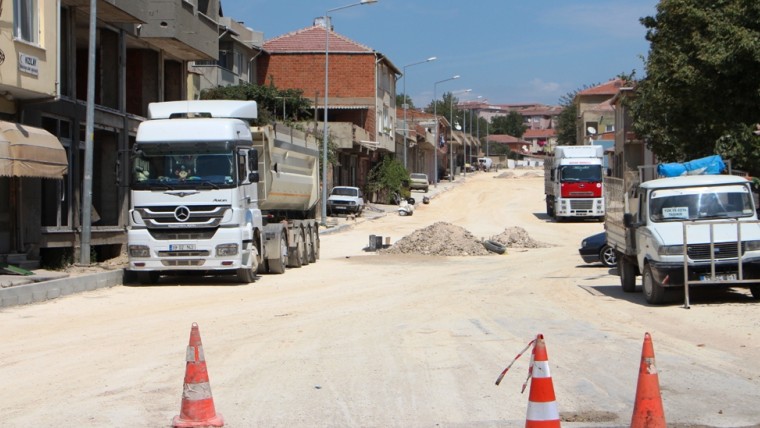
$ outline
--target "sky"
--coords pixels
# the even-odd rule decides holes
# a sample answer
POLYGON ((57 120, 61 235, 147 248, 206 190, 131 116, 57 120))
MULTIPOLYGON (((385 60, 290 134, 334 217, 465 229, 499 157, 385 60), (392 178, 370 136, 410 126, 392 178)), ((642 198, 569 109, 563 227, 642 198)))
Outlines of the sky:
MULTIPOLYGON (((491 104, 539 103, 557 106, 562 96, 584 87, 606 82, 622 73, 636 72, 637 78, 645 77, 644 61, 650 47, 638 18, 656 15, 657 0, 542 0, 526 1, 504 0, 379 0, 375 3, 349 7, 329 13, 335 31, 384 55, 402 72, 406 65, 406 76, 398 81, 397 93, 408 93, 416 107, 426 107, 432 100, 435 86, 437 99, 445 92, 452 92, 459 101, 485 100, 491 104), (459 79, 434 84, 458 74, 459 79), (411 65, 434 56, 437 60, 411 65)), ((354 4, 360 0, 221 0, 224 15, 263 33, 266 40, 310 26, 317 17, 324 16, 328 10, 354 4)))

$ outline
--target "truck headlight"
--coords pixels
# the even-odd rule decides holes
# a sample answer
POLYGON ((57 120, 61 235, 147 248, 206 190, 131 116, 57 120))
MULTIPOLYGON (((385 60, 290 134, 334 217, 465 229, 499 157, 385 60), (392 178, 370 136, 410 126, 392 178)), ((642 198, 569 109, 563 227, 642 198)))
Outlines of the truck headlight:
POLYGON ((128 248, 130 257, 141 258, 150 257, 150 250, 148 246, 142 245, 130 245, 128 248))
POLYGON ((750 241, 745 241, 744 243, 746 252, 747 251, 756 251, 760 250, 760 240, 754 240, 750 241))
POLYGON ((679 256, 683 255, 684 250, 683 249, 683 245, 674 245, 670 246, 660 246, 658 249, 658 254, 662 256, 679 256))
POLYGON ((216 247, 216 256, 221 257, 233 256, 238 254, 238 244, 222 244, 217 246, 216 247))

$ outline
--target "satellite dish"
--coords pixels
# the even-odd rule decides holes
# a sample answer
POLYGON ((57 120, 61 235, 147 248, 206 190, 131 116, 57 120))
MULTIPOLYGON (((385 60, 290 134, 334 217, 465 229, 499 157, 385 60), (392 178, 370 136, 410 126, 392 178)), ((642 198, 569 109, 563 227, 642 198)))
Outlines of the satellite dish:
POLYGON ((456 130, 461 131, 462 129, 461 125, 458 122, 454 124, 456 125, 454 126, 456 130))
POLYGON ((596 129, 593 127, 588 127, 587 129, 587 133, 591 135, 596 135, 597 133, 596 129))
POLYGON ((527 152, 528 151, 528 147, 526 145, 522 145, 522 150, 527 152))

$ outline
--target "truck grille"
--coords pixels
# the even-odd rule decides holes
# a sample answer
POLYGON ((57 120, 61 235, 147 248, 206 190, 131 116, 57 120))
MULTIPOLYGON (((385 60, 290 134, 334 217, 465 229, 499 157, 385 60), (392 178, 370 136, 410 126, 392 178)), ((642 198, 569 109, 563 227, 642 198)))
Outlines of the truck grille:
POLYGON ((205 250, 186 250, 182 251, 159 251, 158 254, 161 257, 202 257, 209 256, 209 251, 205 250))
POLYGON ((170 267, 195 266, 202 266, 205 264, 205 260, 201 259, 186 259, 182 260, 162 260, 162 264, 165 266, 170 267))
POLYGON ((588 199, 590 200, 570 200, 570 205, 572 210, 592 210, 593 208, 593 204, 594 200, 592 199, 588 199))
MULTIPOLYGON (((737 250, 737 242, 725 242, 723 243, 714 243, 714 259, 730 259, 738 257, 737 250)), ((710 248, 710 244, 689 244, 687 247, 687 253, 689 258, 693 260, 711 260, 710 248)), ((745 248, 745 244, 741 243, 741 253, 744 254, 745 248)))
POLYGON ((225 212, 230 206, 204 205, 174 205, 170 206, 139 207, 134 209, 138 212, 149 228, 164 228, 179 227, 183 228, 192 227, 207 227, 211 228, 216 227, 220 224, 225 212))
POLYGON ((217 229, 174 229, 170 230, 164 229, 152 229, 148 231, 152 237, 157 240, 205 240, 213 238, 213 237, 217 229))

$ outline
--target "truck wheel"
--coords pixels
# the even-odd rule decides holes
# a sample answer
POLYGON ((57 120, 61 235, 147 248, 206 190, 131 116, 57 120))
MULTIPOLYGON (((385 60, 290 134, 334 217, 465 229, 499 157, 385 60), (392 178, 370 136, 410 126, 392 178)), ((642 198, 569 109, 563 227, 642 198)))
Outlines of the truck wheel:
POLYGON ((553 202, 548 199, 547 198, 546 205, 546 211, 548 216, 552 218, 556 217, 555 216, 555 214, 553 202))
POLYGON ((750 285, 750 289, 752 297, 757 300, 760 300, 760 285, 752 285, 751 287, 750 285))
POLYGON ((315 224, 313 228, 311 229, 312 237, 312 242, 314 246, 314 251, 315 261, 319 259, 320 257, 320 241, 318 229, 319 226, 315 224))
POLYGON ((303 248, 302 255, 302 265, 308 265, 311 261, 312 258, 310 253, 311 251, 311 241, 310 243, 311 236, 308 229, 308 225, 301 228, 301 240, 303 244, 302 247, 303 248))
POLYGON ((137 272, 137 278, 139 283, 144 284, 154 284, 158 282, 160 275, 157 271, 149 271, 147 272, 137 272))
POLYGON ((287 242, 285 237, 281 235, 280 239, 279 254, 274 258, 268 259, 268 272, 274 274, 283 274, 286 269, 288 257, 288 251, 287 242))
POLYGON ((644 271, 642 275, 642 285, 646 300, 649 304, 662 304, 665 300, 665 289, 662 284, 656 281, 649 265, 648 264, 644 266, 644 271))
POLYGON ((307 258, 309 263, 315 263, 317 260, 317 244, 315 241, 316 237, 312 227, 308 227, 306 230, 307 246, 307 258))
POLYGON ((624 292, 634 292, 636 287, 636 283, 635 266, 621 254, 618 252, 616 256, 620 277, 621 285, 624 292))
POLYGON ((248 284, 255 281, 255 269, 243 268, 239 268, 241 269, 237 269, 236 273, 238 281, 244 284, 248 284))

